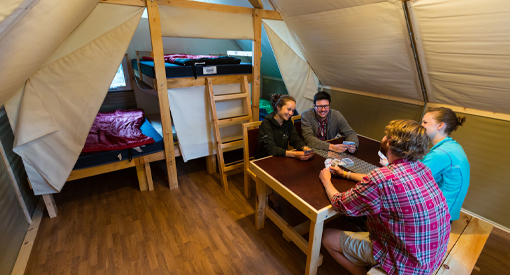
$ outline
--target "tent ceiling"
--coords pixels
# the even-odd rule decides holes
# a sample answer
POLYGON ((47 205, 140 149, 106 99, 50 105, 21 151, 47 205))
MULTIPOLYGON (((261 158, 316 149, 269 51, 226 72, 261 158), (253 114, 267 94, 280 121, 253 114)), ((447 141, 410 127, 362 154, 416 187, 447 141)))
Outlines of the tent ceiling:
POLYGON ((283 17, 288 27, 294 34, 303 51, 305 57, 312 67, 323 85, 401 97, 419 100, 423 99, 408 35, 405 19, 400 1, 363 1, 364 5, 350 1, 334 4, 330 1, 313 2, 315 13, 311 13, 308 1, 298 1, 276 0, 277 6, 295 16, 283 17))
POLYGON ((418 45, 421 55, 424 59, 424 75, 430 101, 432 102, 502 113, 510 113, 510 1, 504 0, 481 1, 475 0, 417 0, 411 2, 412 12, 418 36, 418 45))

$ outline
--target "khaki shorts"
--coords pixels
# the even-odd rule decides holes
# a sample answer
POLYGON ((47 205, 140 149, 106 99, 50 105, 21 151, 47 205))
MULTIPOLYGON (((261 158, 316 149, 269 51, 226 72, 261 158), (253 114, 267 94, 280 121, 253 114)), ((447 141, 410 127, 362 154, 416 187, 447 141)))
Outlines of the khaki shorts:
POLYGON ((373 256, 373 250, 372 243, 369 237, 369 232, 358 232, 342 231, 340 238, 340 246, 346 258, 354 264, 358 266, 378 265, 373 256))

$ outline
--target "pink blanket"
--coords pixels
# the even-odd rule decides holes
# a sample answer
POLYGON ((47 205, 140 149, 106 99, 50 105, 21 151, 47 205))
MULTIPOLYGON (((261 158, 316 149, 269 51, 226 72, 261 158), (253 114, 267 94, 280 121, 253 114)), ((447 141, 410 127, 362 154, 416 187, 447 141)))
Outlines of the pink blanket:
POLYGON ((135 147, 155 142, 152 138, 142 134, 140 127, 144 121, 144 111, 141 109, 134 109, 132 110, 118 110, 110 112, 98 113, 90 130, 84 147, 82 153, 100 152, 103 151, 120 150, 135 147))

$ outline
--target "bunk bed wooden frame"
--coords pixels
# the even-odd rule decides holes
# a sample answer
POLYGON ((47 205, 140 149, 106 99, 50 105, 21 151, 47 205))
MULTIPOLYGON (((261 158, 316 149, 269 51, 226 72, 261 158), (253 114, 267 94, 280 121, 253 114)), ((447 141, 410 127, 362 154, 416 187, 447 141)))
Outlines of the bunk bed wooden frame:
MULTIPOLYGON (((143 74, 140 65, 140 52, 137 51, 136 57, 138 70, 138 78, 150 87, 157 90, 159 98, 166 97, 164 101, 164 106, 160 104, 160 110, 170 110, 167 112, 161 112, 163 129, 171 129, 171 113, 166 93, 167 89, 200 86, 206 86, 209 80, 215 85, 224 84, 243 83, 245 76, 252 84, 251 113, 254 121, 258 121, 259 114, 260 84, 261 38, 262 23, 262 19, 283 20, 278 11, 272 10, 264 10, 263 5, 260 0, 249 0, 253 8, 242 7, 182 0, 151 1, 133 0, 102 0, 101 3, 108 3, 141 6, 147 6, 149 23, 153 50, 150 54, 154 59, 154 64, 155 78, 143 74), (252 47, 253 54, 252 61, 252 74, 220 75, 201 77, 166 78, 160 20, 158 5, 162 5, 214 11, 219 12, 245 14, 251 14, 253 19, 254 37, 252 47)), ((218 161, 215 156, 206 156, 207 169, 210 174, 217 172, 217 165, 219 162, 219 169, 225 169, 225 164, 218 161)), ((225 190, 227 190, 227 184, 222 180, 225 190)))
MULTIPOLYGON (((219 12, 245 14, 252 14, 254 30, 253 49, 252 74, 247 75, 230 75, 208 77, 216 84, 240 83, 245 76, 252 82, 252 115, 254 120, 258 120, 259 113, 260 81, 261 35, 262 19, 283 20, 278 11, 264 10, 260 0, 249 0, 253 8, 207 3, 184 0, 166 0, 162 1, 154 0, 101 0, 100 3, 106 3, 145 7, 147 8, 152 50, 154 61, 155 78, 143 82, 150 83, 157 92, 160 110, 169 110, 161 113, 162 134, 164 145, 164 151, 133 158, 132 161, 123 161, 87 168, 73 170, 68 179, 70 181, 101 174, 132 167, 136 167, 141 190, 153 190, 152 177, 149 163, 154 161, 165 160, 170 190, 178 187, 177 173, 175 159, 180 153, 178 146, 174 146, 169 101, 167 94, 167 88, 176 88, 206 85, 206 77, 201 77, 197 79, 191 78, 185 78, 167 79, 166 77, 161 24, 158 5, 172 6, 213 11, 219 12)), ((56 217, 58 211, 52 194, 43 194, 43 198, 50 217, 56 217)), ((216 170, 216 159, 212 156, 207 156, 207 171, 213 174, 216 170)), ((129 80, 133 80, 135 76, 131 75, 129 80)), ((132 66, 128 58, 128 66, 132 66)), ((127 71, 134 72, 132 68, 127 71)))

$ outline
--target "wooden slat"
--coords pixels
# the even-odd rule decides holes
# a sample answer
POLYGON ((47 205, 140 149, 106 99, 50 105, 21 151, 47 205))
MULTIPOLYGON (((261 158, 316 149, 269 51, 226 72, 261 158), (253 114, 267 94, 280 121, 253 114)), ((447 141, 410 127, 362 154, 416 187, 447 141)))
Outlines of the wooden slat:
MULTIPOLYGON (((252 14, 254 9, 254 8, 241 7, 237 6, 226 5, 209 3, 193 1, 181 0, 166 0, 164 1, 160 1, 161 6, 162 5, 180 7, 186 8, 206 10, 212 11, 229 13, 248 14, 252 14)), ((272 10, 264 10, 261 14, 263 19, 283 20, 279 12, 272 10)))
POLYGON ((67 180, 67 181, 71 181, 79 179, 93 176, 110 172, 124 169, 136 166, 137 162, 133 160, 131 162, 128 160, 120 161, 102 165, 98 166, 80 169, 73 170, 67 180))
POLYGON ((168 98, 164 54, 161 30, 161 25, 158 4, 158 0, 146 0, 150 33, 151 37, 152 50, 154 61, 154 66, 159 102, 163 135, 168 180, 170 189, 178 188, 177 172, 175 161, 175 154, 173 144, 172 126, 171 122, 169 102, 168 98))
POLYGON ((254 8, 263 9, 263 5, 261 1, 262 0, 249 0, 249 1, 252 5, 254 8))
POLYGON ((254 121, 259 121, 259 113, 260 91, 260 65, 262 52, 261 51, 261 37, 262 19, 261 14, 259 9, 253 9, 253 18, 254 38, 252 48, 253 53, 252 64, 252 72, 253 76, 252 87, 252 101, 251 105, 252 111, 252 116, 254 121))
POLYGON ((175 78, 167 78, 167 84, 169 89, 178 88, 189 87, 206 86, 206 78, 210 79, 214 85, 230 84, 241 83, 243 80, 243 78, 245 75, 250 83, 252 79, 252 74, 241 74, 239 75, 221 75, 205 77, 197 77, 197 80, 193 77, 175 78))
POLYGON ((251 117, 249 116, 239 116, 241 117, 228 118, 218 119, 218 126, 222 126, 223 127, 239 123, 244 121, 251 120, 251 117))
POLYGON ((228 189, 228 185, 226 176, 225 171, 225 164, 223 156, 223 152, 221 146, 221 138, 219 130, 219 125, 217 117, 216 105, 214 99, 214 93, 211 78, 206 78, 206 89, 209 96, 210 102, 210 109, 213 125, 213 131, 215 136, 216 144, 216 154, 217 156, 220 175, 220 180, 225 191, 229 190, 228 189))
MULTIPOLYGON (((248 79, 245 75, 241 84, 241 92, 247 96, 246 100, 243 100, 243 107, 249 117, 253 117, 251 105, 251 101, 248 97, 250 93, 248 81, 248 79)), ((260 121, 257 119, 259 118, 252 120, 254 121, 260 121)))
POLYGON ((221 139, 222 141, 222 143, 227 143, 233 141, 242 140, 243 138, 243 136, 241 135, 239 136, 233 136, 225 137, 221 139))
POLYGON ((232 100, 245 98, 250 95, 248 93, 248 95, 244 93, 241 93, 237 94, 230 94, 220 95, 214 96, 214 100, 217 102, 222 101, 232 100))
POLYGON ((243 166, 243 162, 237 162, 233 164, 229 164, 225 166, 225 172, 231 171, 237 169, 242 168, 243 166))
POLYGON ((436 274, 440 275, 447 274, 471 274, 471 273, 488 238, 493 227, 493 225, 473 217, 444 262, 443 263, 436 274))
POLYGON ((143 0, 103 0, 99 1, 102 3, 115 4, 127 5, 134 6, 138 6, 142 7, 146 6, 145 1, 143 0))
POLYGON ((477 116, 495 119, 506 121, 510 121, 510 114, 499 113, 487 111, 468 108, 450 105, 437 103, 429 103, 428 102, 427 107, 431 108, 440 107, 450 108, 451 109, 455 112, 469 114, 477 116))
POLYGON ((330 90, 348 93, 361 95, 371 97, 385 99, 387 100, 401 102, 420 106, 424 106, 424 102, 419 100, 411 99, 400 97, 374 93, 361 91, 354 90, 335 87, 330 87, 330 90))
POLYGON ((233 148, 238 149, 242 148, 243 144, 242 140, 238 140, 236 141, 232 141, 228 143, 223 143, 221 144, 221 148, 225 150, 226 149, 230 149, 234 150, 235 149, 233 148))

